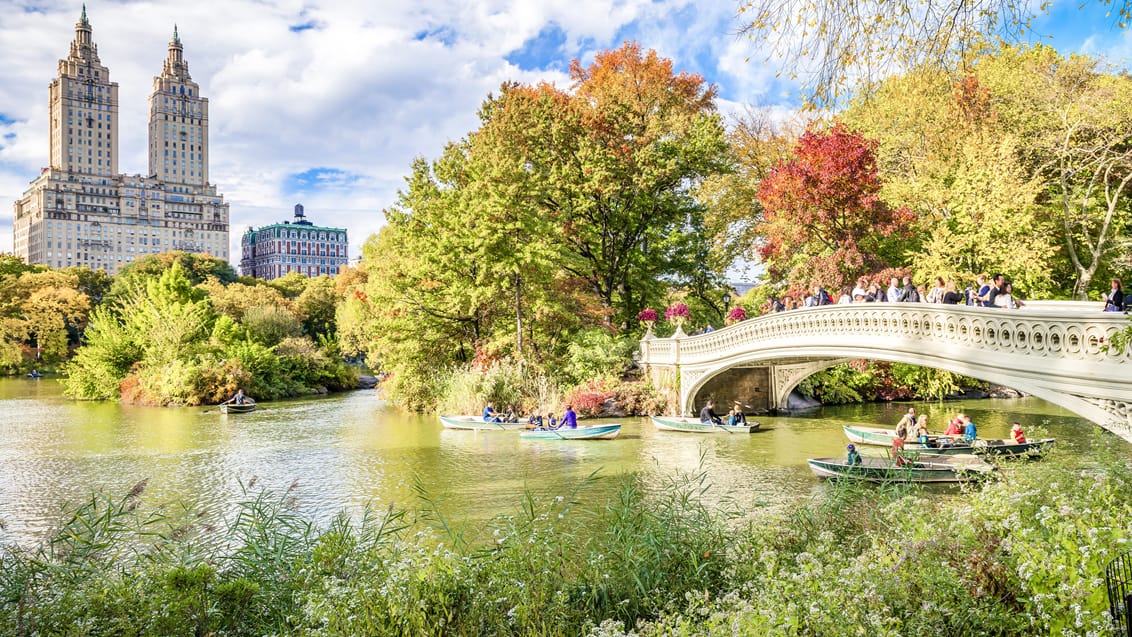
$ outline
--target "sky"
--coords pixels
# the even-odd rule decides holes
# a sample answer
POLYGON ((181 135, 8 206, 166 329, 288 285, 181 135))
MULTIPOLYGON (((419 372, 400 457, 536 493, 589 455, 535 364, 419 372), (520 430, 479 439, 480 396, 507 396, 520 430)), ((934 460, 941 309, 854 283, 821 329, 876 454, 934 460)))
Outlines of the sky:
MULTIPOLYGON (((389 0, 367 3, 345 0, 199 0, 192 2, 97 0, 86 5, 101 60, 119 86, 119 170, 130 175, 147 173, 147 100, 176 24, 192 77, 209 100, 210 178, 230 204, 231 256, 238 266, 240 237, 246 229, 291 219, 294 204, 301 203, 314 224, 348 228, 351 258, 359 255, 362 242, 384 224, 382 210, 393 204, 415 157, 438 158, 446 142, 458 140, 476 127, 478 106, 505 81, 549 81, 568 88, 567 69, 572 59, 591 62, 595 53, 635 40, 672 60, 677 70, 699 73, 719 88, 718 109, 729 115, 753 105, 789 113, 797 106, 797 87, 775 76, 779 66, 748 39, 737 36, 736 2, 729 0, 389 0)), ((0 235, 0 252, 12 251, 13 203, 48 162, 48 85, 56 75, 57 61, 67 55, 82 3, 47 0, 0 0, 0 235)), ((1100 56, 1125 69, 1132 54, 1132 32, 1117 30, 1099 5, 1080 8, 1080 0, 1056 0, 1049 17, 1037 21, 1037 31, 1062 53, 1078 51, 1100 56)))

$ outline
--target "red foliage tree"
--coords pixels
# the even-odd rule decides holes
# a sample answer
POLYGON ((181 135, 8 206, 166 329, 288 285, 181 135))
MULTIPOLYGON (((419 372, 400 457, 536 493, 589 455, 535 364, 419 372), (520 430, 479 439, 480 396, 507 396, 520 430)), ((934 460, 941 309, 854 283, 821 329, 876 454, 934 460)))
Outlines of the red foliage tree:
POLYGON ((835 288, 863 274, 898 265, 905 250, 904 241, 911 236, 914 216, 908 208, 892 208, 880 198, 881 181, 878 175, 875 155, 876 143, 839 124, 827 131, 809 131, 800 137, 794 149, 794 158, 778 164, 760 184, 757 197, 764 210, 758 233, 763 241, 759 251, 772 277, 785 280, 790 285, 806 288, 818 284, 835 288))

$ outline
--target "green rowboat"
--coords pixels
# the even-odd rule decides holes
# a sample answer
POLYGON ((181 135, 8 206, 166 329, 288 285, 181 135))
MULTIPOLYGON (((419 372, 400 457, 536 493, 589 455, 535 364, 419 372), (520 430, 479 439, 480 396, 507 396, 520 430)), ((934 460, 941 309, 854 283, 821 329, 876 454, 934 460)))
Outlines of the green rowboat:
POLYGON ((654 425, 658 430, 694 433, 740 433, 745 434, 757 431, 760 427, 760 422, 755 422, 744 425, 729 425, 723 424, 719 425, 701 422, 698 418, 668 417, 653 416, 651 419, 654 425))
MULTIPOLYGON (((940 455, 981 454, 1005 457, 1039 457, 1052 448, 1057 440, 1052 438, 1031 440, 1020 444, 1012 439, 976 439, 972 445, 962 439, 939 435, 931 435, 926 446, 917 442, 905 441, 904 450, 940 455)), ((894 430, 852 425, 843 425, 843 431, 849 440, 857 444, 884 446, 890 446, 896 435, 894 430)))
POLYGON ((818 478, 845 479, 878 482, 952 483, 984 478, 994 472, 994 466, 970 455, 935 456, 928 460, 923 456, 908 464, 899 467, 892 458, 861 456, 861 464, 849 466, 845 458, 816 458, 807 460, 811 470, 818 478))
POLYGON ((449 429, 483 431, 517 431, 525 429, 529 426, 525 423, 507 423, 485 422, 481 416, 454 416, 440 415, 439 420, 444 427, 449 429))

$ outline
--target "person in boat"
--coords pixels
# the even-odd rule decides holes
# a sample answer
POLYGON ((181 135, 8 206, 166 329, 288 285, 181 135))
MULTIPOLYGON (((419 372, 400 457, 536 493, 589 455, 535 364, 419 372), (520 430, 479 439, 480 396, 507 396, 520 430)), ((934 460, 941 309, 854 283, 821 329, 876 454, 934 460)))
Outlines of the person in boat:
POLYGON ((1026 443, 1026 438, 1023 429, 1019 422, 1015 422, 1012 424, 1011 433, 1013 438, 1017 444, 1022 444, 1026 443))
POLYGON ((854 444, 849 444, 847 447, 847 453, 846 464, 850 466, 862 465, 862 459, 854 444))
POLYGON ((254 400, 247 396, 242 388, 238 388, 236 393, 227 401, 223 404, 247 405, 254 404, 254 400))
POLYGON ((729 423, 737 426, 743 426, 747 424, 746 418, 741 406, 739 403, 735 403, 734 407, 732 412, 734 417, 734 423, 729 423))
POLYGON ((930 439, 927 424, 927 414, 921 414, 918 418, 916 424, 915 435, 921 445, 928 446, 930 439))
POLYGON ((906 414, 902 416, 901 420, 897 423, 896 430, 899 436, 906 439, 910 430, 916 425, 916 412, 914 407, 911 407, 906 414))
POLYGON ((545 423, 547 429, 558 429, 558 421, 556 417, 552 412, 548 412, 545 423))
POLYGON ((904 454, 904 439, 900 437, 895 437, 892 442, 891 455, 895 463, 895 465, 899 467, 911 464, 911 462, 904 454))
POLYGON ((494 409, 494 405, 493 401, 488 401, 483 411, 483 421, 486 422, 496 422, 494 423, 503 422, 500 416, 494 409))
POLYGON ((529 416, 527 424, 529 429, 534 429, 543 427, 543 419, 539 411, 536 410, 529 416))
POLYGON ((964 441, 972 445, 977 438, 977 429, 975 424, 969 415, 964 415, 963 418, 964 425, 963 436, 964 441))
POLYGON ((507 406, 508 407, 507 411, 503 414, 502 418, 502 422, 509 423, 518 423, 518 414, 513 404, 507 406))
POLYGON ((713 411, 714 401, 709 400, 700 413, 700 417, 701 423, 718 425, 722 424, 722 421, 718 415, 713 411))
POLYGON ((944 434, 945 436, 955 438, 961 436, 962 432, 961 425, 963 414, 959 414, 950 420, 944 434))
POLYGON ((568 404, 558 428, 577 429, 577 417, 576 412, 572 409, 572 405, 568 404))

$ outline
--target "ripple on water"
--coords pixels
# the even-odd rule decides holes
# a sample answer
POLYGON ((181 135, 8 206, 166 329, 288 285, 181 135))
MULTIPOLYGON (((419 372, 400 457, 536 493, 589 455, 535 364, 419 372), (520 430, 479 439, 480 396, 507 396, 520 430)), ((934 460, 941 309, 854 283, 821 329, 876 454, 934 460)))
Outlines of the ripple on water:
MULTIPOLYGON (((612 494, 621 475, 639 471, 644 485, 659 488, 678 473, 706 472, 711 486, 707 498, 717 502, 726 498, 749 510, 786 503, 824 490, 806 467, 805 458, 843 454, 842 423, 893 424, 907 404, 838 406, 791 418, 762 418, 764 430, 753 434, 699 435, 656 431, 647 419, 624 419, 622 437, 611 441, 529 441, 507 432, 468 432, 442 429, 435 417, 401 413, 364 391, 319 398, 261 404, 255 413, 224 417, 211 408, 164 409, 65 401, 54 383, 36 385, 31 398, 17 380, 0 380, 0 461, 7 475, 0 482, 0 541, 34 542, 57 524, 65 504, 82 501, 97 489, 121 498, 138 480, 149 478, 142 505, 202 525, 233 513, 236 504, 266 489, 317 523, 324 523, 343 508, 356 512, 364 506, 414 508, 421 505, 414 484, 418 482, 452 519, 484 520, 500 513, 518 513, 525 490, 543 498, 569 494, 596 471, 601 478, 578 497, 598 502, 612 494)), ((919 405, 939 429, 947 415, 963 409, 974 416, 984 436, 1005 436, 1015 417, 1035 434, 1039 426, 1075 453, 1092 453, 1099 444, 1112 444, 1127 454, 1130 446, 1112 436, 1094 436, 1095 427, 1043 401, 1027 399, 919 405)))

